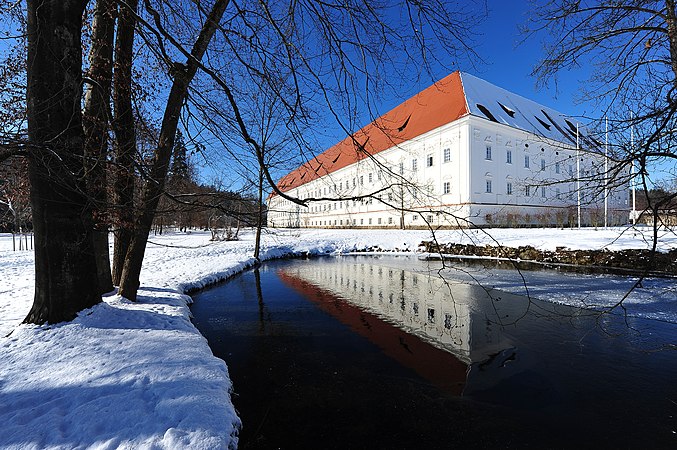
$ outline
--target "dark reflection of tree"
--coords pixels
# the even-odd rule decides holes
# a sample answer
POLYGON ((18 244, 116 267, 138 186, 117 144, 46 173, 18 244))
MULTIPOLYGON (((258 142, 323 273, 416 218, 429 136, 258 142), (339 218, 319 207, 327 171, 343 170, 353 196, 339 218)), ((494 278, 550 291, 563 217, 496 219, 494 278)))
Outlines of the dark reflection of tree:
POLYGON ((263 299, 262 289, 261 284, 261 277, 259 268, 258 266, 254 268, 255 285, 258 303, 259 315, 259 330, 261 333, 265 330, 265 326, 264 313, 265 305, 263 299))

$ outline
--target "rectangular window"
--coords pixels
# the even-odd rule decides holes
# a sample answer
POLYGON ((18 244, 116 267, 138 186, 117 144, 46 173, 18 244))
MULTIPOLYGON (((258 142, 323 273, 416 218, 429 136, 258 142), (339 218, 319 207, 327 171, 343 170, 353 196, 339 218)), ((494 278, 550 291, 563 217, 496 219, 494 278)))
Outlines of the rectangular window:
POLYGON ((360 176, 359 179, 359 183, 361 187, 363 184, 363 176, 360 176))
POLYGON ((432 215, 428 215, 427 217, 427 221, 428 223, 432 223, 434 219, 434 216, 432 215))
POLYGON ((506 153, 506 163, 508 164, 512 164, 512 152, 511 150, 507 150, 506 153))
POLYGON ((417 159, 413 159, 412 162, 412 171, 415 172, 417 171, 417 159))
POLYGON ((377 172, 377 180, 379 180, 380 182, 381 178, 381 172, 379 172, 381 171, 377 172))
POLYGON ((352 187, 355 188, 356 186, 356 180, 357 179, 353 178, 352 183, 352 187))
POLYGON ((451 157, 451 153, 450 148, 445 148, 443 151, 443 159, 444 163, 450 162, 451 157))
POLYGON ((569 167, 569 176, 572 177, 573 177, 573 165, 570 164, 569 167))
POLYGON ((525 168, 529 168, 530 166, 530 160, 529 155, 525 155, 524 158, 524 166, 525 168))
POLYGON ((546 161, 545 159, 541 159, 541 171, 545 171, 546 165, 546 161))
POLYGON ((513 187, 511 182, 507 182, 506 189, 507 196, 508 195, 512 195, 513 187))
POLYGON ((528 197, 529 197, 531 192, 530 191, 530 186, 525 186, 525 196, 528 197))
POLYGON ((443 185, 443 194, 449 194, 450 192, 450 182, 444 182, 443 185))
POLYGON ((546 189, 545 187, 541 187, 541 197, 545 198, 546 196, 546 189))
POLYGON ((399 174, 402 175, 403 175, 404 171, 404 164, 405 163, 401 162, 399 164, 399 174))
POLYGON ((555 165, 555 170, 556 174, 560 174, 560 162, 556 162, 555 165))
POLYGON ((392 217, 389 217, 388 220, 388 224, 392 224, 393 220, 392 217))
POLYGON ((372 218, 369 218, 368 221, 369 225, 373 224, 372 223, 372 218))
POLYGON ((412 192, 412 197, 415 199, 419 198, 418 197, 418 192, 415 188, 412 192))
POLYGON ((492 150, 491 145, 486 145, 486 154, 485 159, 488 160, 492 160, 492 150))
POLYGON ((378 224, 381 225, 382 223, 382 218, 378 218, 378 224))
POLYGON ((370 173, 368 175, 368 182, 371 183, 373 182, 373 175, 374 174, 370 173))
POLYGON ((433 156, 432 154, 428 154, 426 158, 426 166, 428 167, 432 167, 433 165, 433 156))
POLYGON ((492 191, 492 181, 490 180, 486 180, 486 193, 491 193, 492 191))

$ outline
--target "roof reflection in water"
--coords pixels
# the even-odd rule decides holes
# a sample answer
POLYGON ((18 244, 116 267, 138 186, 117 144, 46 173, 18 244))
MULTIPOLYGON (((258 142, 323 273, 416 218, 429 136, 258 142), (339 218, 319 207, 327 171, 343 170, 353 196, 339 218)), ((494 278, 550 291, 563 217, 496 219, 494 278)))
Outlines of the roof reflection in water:
POLYGON ((448 392, 460 395, 464 390, 471 365, 490 360, 504 350, 511 348, 511 344, 501 333, 497 318, 519 316, 519 311, 504 311, 506 306, 477 286, 447 282, 432 271, 431 275, 370 263, 356 263, 347 261, 322 264, 299 265, 279 270, 280 279, 359 334, 365 337, 382 349, 386 354, 448 392))

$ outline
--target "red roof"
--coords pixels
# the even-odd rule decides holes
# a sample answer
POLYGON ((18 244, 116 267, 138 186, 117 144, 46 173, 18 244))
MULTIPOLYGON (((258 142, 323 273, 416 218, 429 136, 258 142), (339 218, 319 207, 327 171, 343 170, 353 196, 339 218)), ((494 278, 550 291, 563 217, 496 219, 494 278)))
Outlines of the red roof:
POLYGON ((460 73, 456 71, 396 107, 382 116, 282 178, 278 183, 280 190, 285 192, 343 168, 363 159, 421 135, 434 129, 463 117, 469 113, 464 94, 460 73))

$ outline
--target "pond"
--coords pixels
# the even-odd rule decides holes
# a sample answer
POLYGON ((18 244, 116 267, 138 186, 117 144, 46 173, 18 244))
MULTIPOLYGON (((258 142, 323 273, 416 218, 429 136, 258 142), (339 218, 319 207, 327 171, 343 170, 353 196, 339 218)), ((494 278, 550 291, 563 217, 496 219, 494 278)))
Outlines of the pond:
POLYGON ((239 448, 593 448, 677 448, 677 324, 598 313, 454 281, 440 276, 439 262, 421 261, 414 257, 345 256, 271 262, 195 295, 192 309, 195 324, 208 340, 214 354, 227 362, 234 385, 233 401, 243 421, 239 448))

